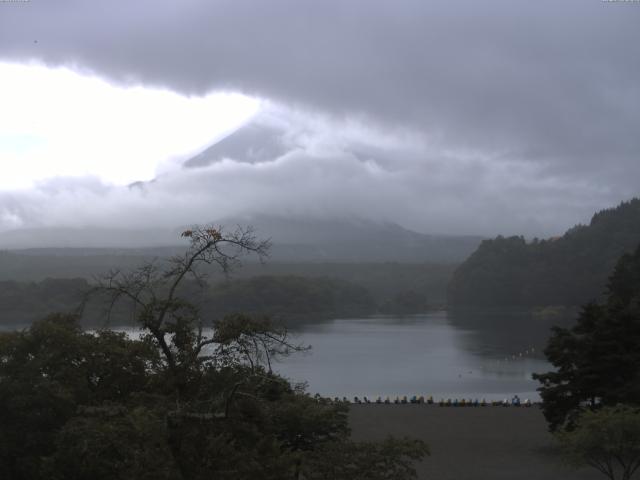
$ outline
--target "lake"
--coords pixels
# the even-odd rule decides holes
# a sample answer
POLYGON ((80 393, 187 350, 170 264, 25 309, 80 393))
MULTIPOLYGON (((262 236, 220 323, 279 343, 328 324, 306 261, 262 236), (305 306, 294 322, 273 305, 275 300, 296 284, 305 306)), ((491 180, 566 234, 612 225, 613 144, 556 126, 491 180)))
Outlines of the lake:
MULTIPOLYGON (((525 311, 493 310, 476 310, 456 312, 438 312, 403 317, 397 316, 339 319, 299 325, 292 332, 296 341, 312 347, 309 352, 295 354, 276 363, 273 369, 294 382, 308 382, 308 391, 312 394, 319 393, 324 396, 366 396, 370 398, 421 395, 442 398, 471 398, 502 399, 517 394, 523 399, 538 400, 537 383, 531 379, 532 372, 544 372, 552 369, 542 354, 552 322, 544 321, 525 311)), ((132 328, 116 329, 135 337, 139 330, 132 328)))
POLYGON ((522 398, 539 399, 536 389, 539 384, 531 379, 532 372, 545 372, 551 368, 541 353, 548 334, 548 326, 536 321, 527 313, 466 312, 462 314, 436 313, 406 317, 382 316, 363 318, 340 319, 302 326, 294 331, 297 341, 312 346, 311 352, 294 355, 279 362, 273 369, 295 382, 307 381, 309 393, 319 393, 324 396, 367 396, 371 398, 390 396, 433 395, 436 400, 443 398, 475 398, 500 399, 517 394, 522 398))

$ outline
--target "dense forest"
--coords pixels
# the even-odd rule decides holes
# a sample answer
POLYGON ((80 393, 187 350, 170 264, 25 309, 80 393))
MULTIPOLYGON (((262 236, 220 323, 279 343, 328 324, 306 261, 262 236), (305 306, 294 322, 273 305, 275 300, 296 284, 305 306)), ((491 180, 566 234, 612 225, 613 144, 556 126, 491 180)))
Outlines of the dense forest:
MULTIPOLYGON (((346 405, 307 395, 303 385, 292 384, 272 371, 273 360, 308 349, 292 341, 286 329, 265 316, 228 315, 221 319, 203 318, 203 312, 188 300, 195 286, 203 287, 198 266, 212 263, 229 272, 240 254, 265 255, 268 245, 241 228, 226 236, 213 228, 200 228, 183 232, 192 242, 186 254, 167 259, 167 269, 148 262, 129 272, 111 271, 95 281, 87 303, 104 304, 109 310, 120 305, 130 312, 143 333, 138 340, 107 329, 85 333, 74 314, 53 314, 21 331, 0 332, 0 477, 15 480, 154 479, 175 480, 234 479, 384 480, 417 478, 413 464, 429 453, 422 440, 388 438, 378 442, 358 442, 350 439, 346 405)), ((49 288, 54 293, 63 285, 49 282, 31 288, 49 288)))
MULTIPOLYGON (((202 315, 211 318, 220 318, 227 314, 241 312, 254 315, 269 315, 293 326, 298 322, 384 313, 408 314, 425 312, 429 307, 425 293, 409 289, 377 300, 368 289, 349 281, 326 277, 306 277, 291 275, 263 275, 254 277, 231 279, 214 282, 202 291, 194 282, 185 282, 181 287, 181 293, 188 301, 197 306, 202 315)), ((12 326, 29 324, 44 317, 51 312, 77 312, 86 292, 91 290, 93 284, 83 278, 71 279, 46 279, 40 282, 26 282, 0 281, 0 325, 12 326)), ((93 305, 88 305, 83 316, 84 323, 91 326, 112 325, 129 325, 134 321, 128 309, 116 309, 111 311, 108 319, 105 311, 93 305)))
POLYGON ((17 325, 25 325, 45 317, 52 312, 72 312, 78 309, 82 301, 84 293, 89 290, 89 283, 84 279, 46 279, 40 282, 28 282, 0 281, 0 325, 10 326, 17 325))
MULTIPOLYGON (((270 256, 268 263, 260 263, 249 259, 233 274, 232 279, 246 279, 258 276, 272 276, 327 277, 350 282, 365 288, 376 298, 384 302, 403 292, 416 291, 423 293, 428 297, 431 304, 444 304, 446 300, 446 286, 458 264, 381 262, 352 263, 328 262, 302 262, 286 263, 274 261, 270 256)), ((146 262, 176 254, 183 250, 172 248, 123 249, 91 249, 68 248, 64 249, 40 249, 0 251, 0 281, 38 282, 50 278, 72 279, 83 278, 90 281, 96 276, 113 269, 127 270, 146 262)), ((203 270, 208 276, 211 283, 224 280, 224 275, 214 269, 204 266, 203 270)))
POLYGON ((500 237, 483 241, 479 247, 455 272, 448 288, 448 303, 453 306, 510 306, 579 305, 592 300, 602 298, 607 278, 619 257, 623 254, 634 250, 640 242, 640 199, 633 199, 614 208, 601 211, 594 215, 589 225, 578 225, 568 231, 561 237, 527 242, 523 237, 500 237))
POLYGON ((346 281, 327 278, 309 278, 294 276, 259 276, 246 279, 217 283, 209 291, 208 310, 222 314, 241 312, 252 314, 263 314, 286 319, 317 317, 353 316, 370 314, 376 312, 376 305, 372 297, 366 289, 346 281))

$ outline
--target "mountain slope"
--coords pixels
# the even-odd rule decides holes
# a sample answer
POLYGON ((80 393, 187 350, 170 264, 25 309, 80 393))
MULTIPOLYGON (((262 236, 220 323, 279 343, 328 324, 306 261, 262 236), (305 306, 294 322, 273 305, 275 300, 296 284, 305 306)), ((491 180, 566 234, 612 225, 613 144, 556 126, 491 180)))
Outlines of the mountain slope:
POLYGON ((498 238, 483 241, 478 248, 455 272, 448 288, 448 303, 453 306, 530 306, 553 305, 580 305, 601 296, 613 267, 622 254, 634 250, 640 242, 640 199, 635 198, 614 208, 601 211, 594 215, 589 225, 579 225, 566 232, 562 237, 540 241, 526 242, 523 237, 498 238))
MULTIPOLYGON (((381 223, 358 219, 329 219, 325 220, 268 216, 255 216, 246 218, 224 219, 216 223, 232 229, 237 225, 253 225, 257 237, 272 239, 271 261, 282 262, 351 262, 458 263, 467 257, 481 241, 481 237, 427 235, 412 231, 391 223, 381 223)), ((187 244, 179 238, 180 229, 127 230, 88 227, 83 229, 59 228, 19 230, 0 233, 0 249, 39 249, 41 254, 54 255, 163 255, 167 252, 175 253, 185 248, 187 244)), ((23 253, 38 254, 38 250, 23 253)))
POLYGON ((271 238, 273 245, 271 256, 272 261, 308 261, 357 262, 450 263, 458 263, 465 259, 479 244, 482 238, 475 236, 428 235, 409 230, 393 223, 383 223, 360 219, 293 219, 282 217, 261 215, 238 220, 234 219, 220 222, 227 225, 246 224, 253 225, 259 235, 271 238))

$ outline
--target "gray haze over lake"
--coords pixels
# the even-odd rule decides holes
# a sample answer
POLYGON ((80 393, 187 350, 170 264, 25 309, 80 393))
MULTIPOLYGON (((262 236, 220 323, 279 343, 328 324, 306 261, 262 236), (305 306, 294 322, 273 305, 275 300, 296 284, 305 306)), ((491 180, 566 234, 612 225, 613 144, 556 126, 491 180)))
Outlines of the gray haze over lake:
MULTIPOLYGON (((552 322, 537 319, 529 312, 469 310, 465 312, 440 312, 402 317, 392 315, 342 319, 310 323, 299 326, 291 331, 294 342, 312 346, 309 352, 295 354, 274 363, 274 370, 295 382, 308 382, 308 393, 319 393, 323 396, 367 396, 373 400, 379 395, 383 397, 431 395, 437 400, 441 398, 472 398, 501 399, 517 394, 522 398, 539 399, 536 389, 539 384, 530 378, 533 372, 546 372, 552 368, 542 354, 552 322)), ((138 337, 139 331, 135 326, 113 329, 126 332, 132 337, 138 337)), ((26 327, 17 325, 0 331, 26 327)))
MULTIPOLYGON (((525 328, 520 330, 521 334, 513 333, 513 340, 505 342, 498 333, 494 335, 471 328, 457 326, 445 311, 402 318, 393 316, 337 320, 304 326, 295 332, 297 340, 313 347, 309 353, 295 355, 280 362, 275 368, 278 372, 296 382, 308 381, 310 394, 319 393, 324 396, 367 396, 371 399, 378 396, 431 395, 437 400, 442 397, 499 399, 517 394, 524 398, 539 399, 535 391, 539 384, 531 379, 531 373, 548 371, 550 367, 540 352, 544 345, 544 335, 528 335, 525 328)), ((513 321, 517 319, 520 315, 513 315, 513 321)))

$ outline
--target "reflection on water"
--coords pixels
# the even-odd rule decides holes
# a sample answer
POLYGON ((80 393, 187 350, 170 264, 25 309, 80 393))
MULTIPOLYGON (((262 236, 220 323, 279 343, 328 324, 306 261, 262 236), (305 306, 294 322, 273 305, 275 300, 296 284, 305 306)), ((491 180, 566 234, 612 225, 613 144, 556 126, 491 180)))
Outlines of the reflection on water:
POLYGON ((513 313, 483 314, 437 312, 424 315, 401 318, 388 316, 357 319, 340 319, 320 324, 306 325, 296 332, 300 341, 313 347, 309 354, 293 356, 280 362, 276 368, 280 373, 294 381, 308 381, 310 393, 319 393, 326 396, 360 396, 433 395, 437 400, 441 397, 501 398, 517 394, 524 398, 539 399, 535 390, 538 385, 531 378, 531 373, 547 371, 550 367, 541 354, 548 335, 548 326, 540 323, 529 323, 526 314, 513 313))
MULTIPOLYGON (((294 333, 300 343, 313 346, 311 351, 284 359, 274 367, 278 372, 296 382, 308 381, 310 394, 319 393, 325 396, 388 396, 433 395, 436 400, 443 398, 474 398, 500 399, 517 394, 522 398, 539 399, 536 389, 539 385, 531 379, 532 372, 545 372, 551 368, 542 354, 552 323, 566 323, 566 319, 557 319, 553 322, 542 320, 529 312, 468 310, 452 312, 440 312, 407 317, 384 316, 356 319, 342 319, 300 326, 294 333)), ((137 328, 123 328, 133 338, 141 333, 137 328)))

